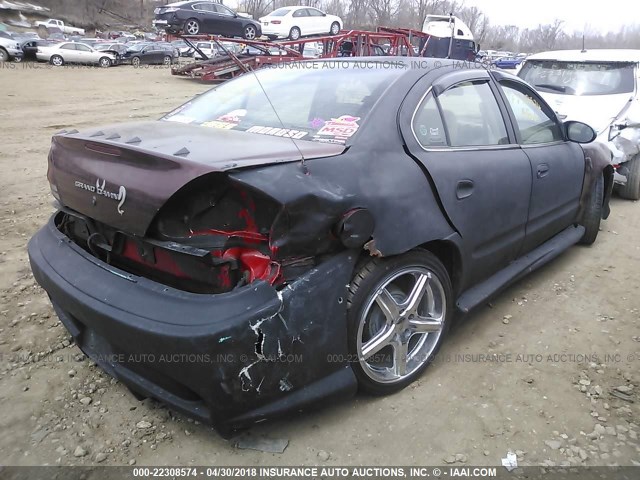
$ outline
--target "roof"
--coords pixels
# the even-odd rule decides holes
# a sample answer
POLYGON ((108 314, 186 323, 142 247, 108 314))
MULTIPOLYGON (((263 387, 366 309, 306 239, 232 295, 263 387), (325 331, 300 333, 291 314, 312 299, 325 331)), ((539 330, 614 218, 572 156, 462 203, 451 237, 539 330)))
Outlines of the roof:
POLYGON ((310 8, 316 10, 321 10, 318 8, 313 6, 295 5, 289 5, 281 7, 280 7, 272 11, 282 10, 283 9, 287 9, 291 11, 296 11, 302 9, 310 8))
POLYGON ((551 60, 581 62, 640 62, 640 50, 626 49, 591 49, 586 51, 576 50, 567 50, 551 51, 534 54, 529 56, 526 60, 551 60))

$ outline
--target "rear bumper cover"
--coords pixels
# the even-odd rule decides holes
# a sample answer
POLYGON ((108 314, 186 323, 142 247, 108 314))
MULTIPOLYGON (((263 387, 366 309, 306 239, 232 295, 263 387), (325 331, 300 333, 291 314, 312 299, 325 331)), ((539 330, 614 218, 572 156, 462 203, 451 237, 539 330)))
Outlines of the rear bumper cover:
POLYGON ((36 280, 48 293, 59 317, 82 350, 106 371, 139 395, 156 398, 178 411, 212 425, 223 433, 291 411, 313 406, 321 400, 345 398, 356 393, 356 379, 347 361, 346 314, 347 287, 357 257, 351 252, 340 253, 322 263, 280 291, 263 282, 257 282, 236 291, 218 295, 201 295, 180 291, 114 268, 83 251, 56 228, 52 219, 28 243, 29 258, 36 280))

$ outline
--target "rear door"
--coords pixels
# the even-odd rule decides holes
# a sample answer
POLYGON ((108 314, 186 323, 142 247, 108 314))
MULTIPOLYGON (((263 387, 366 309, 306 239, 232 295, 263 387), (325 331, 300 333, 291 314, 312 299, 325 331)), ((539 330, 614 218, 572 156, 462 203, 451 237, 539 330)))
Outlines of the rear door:
POLYGON ((200 2, 192 5, 193 17, 197 19, 200 24, 200 33, 211 33, 220 34, 219 30, 218 17, 214 13, 213 5, 209 2, 200 2))
POLYGON ((76 48, 76 44, 72 43, 66 43, 60 47, 60 54, 63 58, 65 62, 72 63, 78 63, 81 61, 78 50, 76 48))
POLYGON ((561 124, 552 110, 536 92, 526 84, 518 79, 496 72, 495 74, 511 115, 517 141, 530 161, 533 181, 526 239, 523 248, 523 253, 530 251, 569 226, 576 220, 579 208, 584 176, 585 163, 583 149, 577 144, 565 140, 561 124))
POLYGON ((401 117, 401 130, 409 151, 426 169, 449 221, 461 236, 464 246, 464 260, 469 266, 462 286, 469 286, 503 268, 516 258, 524 242, 531 190, 531 168, 528 158, 514 141, 514 134, 503 103, 499 101, 497 88, 485 70, 455 72, 442 76, 431 86, 423 81, 417 83, 405 100, 401 117), (423 95, 416 100, 416 93, 423 95))
POLYGON ((307 8, 301 8, 296 10, 292 14, 293 26, 297 26, 300 30, 302 35, 308 35, 311 33, 312 27, 310 24, 310 17, 307 8))

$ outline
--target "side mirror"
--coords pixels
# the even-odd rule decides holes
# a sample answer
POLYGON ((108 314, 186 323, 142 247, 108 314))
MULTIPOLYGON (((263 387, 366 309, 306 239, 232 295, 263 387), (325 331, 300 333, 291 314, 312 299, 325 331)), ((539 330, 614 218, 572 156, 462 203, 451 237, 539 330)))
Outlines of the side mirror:
POLYGON ((328 15, 325 13, 323 13, 323 17, 326 17, 328 15))
POLYGON ((586 124, 581 122, 575 121, 569 121, 564 123, 565 132, 568 139, 573 142, 580 143, 589 143, 595 140, 597 136, 593 128, 586 124))

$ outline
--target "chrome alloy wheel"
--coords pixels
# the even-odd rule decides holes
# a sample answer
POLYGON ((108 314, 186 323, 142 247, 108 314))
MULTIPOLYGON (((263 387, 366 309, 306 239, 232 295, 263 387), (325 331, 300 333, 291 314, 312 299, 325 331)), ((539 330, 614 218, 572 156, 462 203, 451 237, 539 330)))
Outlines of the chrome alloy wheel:
POLYGON ((430 356, 433 352, 443 331, 447 305, 444 287, 436 275, 425 267, 408 267, 395 272, 381 281, 376 293, 366 304, 359 321, 357 337, 357 351, 359 363, 366 375, 376 382, 390 384, 400 382, 431 360, 430 356))
POLYGON ((185 28, 185 30, 188 34, 193 35, 198 34, 200 30, 200 26, 198 21, 196 20, 190 20, 186 23, 185 28))

